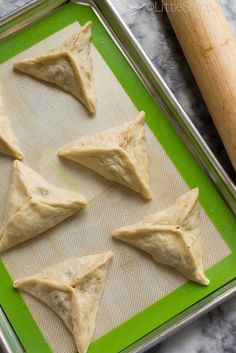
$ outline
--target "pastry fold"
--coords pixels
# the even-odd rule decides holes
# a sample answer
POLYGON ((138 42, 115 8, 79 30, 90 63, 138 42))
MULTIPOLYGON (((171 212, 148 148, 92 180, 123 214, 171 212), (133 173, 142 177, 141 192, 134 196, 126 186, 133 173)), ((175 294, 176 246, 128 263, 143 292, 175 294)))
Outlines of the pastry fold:
POLYGON ((17 139, 12 130, 11 125, 7 116, 5 112, 4 111, 2 98, 0 92, 0 153, 2 153, 13 157, 17 159, 22 159, 23 155, 21 151, 19 143, 17 139))
POLYGON ((136 224, 121 228, 113 232, 113 237, 121 240, 148 253, 158 262, 170 266, 174 268, 190 280, 200 283, 204 285, 208 285, 209 281, 204 274, 202 260, 202 247, 200 233, 200 208, 198 202, 199 189, 195 188, 180 197, 174 205, 167 209, 157 213, 144 219, 140 222, 136 224))
POLYGON ((138 193, 148 200, 152 198, 149 182, 149 168, 145 134, 145 113, 141 111, 136 119, 123 125, 112 128, 98 133, 92 136, 81 138, 63 147, 59 150, 58 155, 79 163, 89 168, 98 173, 107 179, 125 186, 138 193))
POLYGON ((113 255, 111 252, 101 254, 88 256, 76 259, 71 259, 45 269, 41 272, 35 275, 18 280, 14 282, 14 287, 26 292, 40 300, 54 310, 63 321, 73 336, 79 353, 86 353, 91 342, 95 327, 95 323, 100 300, 103 292, 108 269, 113 255))
POLYGON ((92 36, 92 22, 88 22, 70 39, 62 45, 41 56, 20 61, 14 64, 14 69, 15 69, 41 80, 52 83, 69 92, 77 98, 87 109, 91 113, 95 113, 96 109, 96 99, 93 78, 93 69, 92 60, 90 54, 90 47, 92 36))
POLYGON ((88 203, 83 195, 61 188, 55 186, 49 183, 42 177, 31 169, 19 161, 14 161, 12 178, 11 180, 6 209, 2 225, 0 229, 0 251, 4 251, 16 245, 40 234, 51 228, 77 212, 80 208, 85 206, 88 203))

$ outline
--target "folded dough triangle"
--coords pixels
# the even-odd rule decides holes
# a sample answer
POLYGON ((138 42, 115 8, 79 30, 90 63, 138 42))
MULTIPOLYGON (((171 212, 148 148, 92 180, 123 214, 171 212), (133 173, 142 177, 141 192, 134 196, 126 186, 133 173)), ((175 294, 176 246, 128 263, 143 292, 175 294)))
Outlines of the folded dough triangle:
POLYGON ((92 35, 92 22, 88 22, 70 39, 67 42, 44 55, 34 58, 23 60, 14 64, 14 68, 20 71, 42 80, 55 84, 66 91, 68 91, 79 100, 80 100, 90 113, 95 113, 96 109, 96 100, 93 79, 93 71, 92 60, 90 54, 90 46, 92 35))
POLYGON ((173 267, 189 279, 200 283, 204 285, 208 285, 209 281, 206 277, 203 271, 202 258, 202 248, 200 234, 200 208, 198 202, 198 198, 199 190, 196 188, 180 197, 174 205, 167 209, 146 218, 139 223, 119 229, 113 232, 113 237, 117 238, 145 251, 153 256, 156 261, 169 266, 173 267))
POLYGON ((40 234, 53 227, 68 217, 76 213, 82 207, 86 206, 86 200, 83 195, 64 189, 52 185, 31 169, 18 161, 14 161, 13 172, 9 191, 7 207, 0 232, 0 251, 6 250, 16 245, 40 234))
POLYGON ((137 192, 147 199, 152 199, 149 183, 149 171, 147 150, 146 146, 145 131, 144 112, 140 112, 136 119, 123 125, 100 132, 92 136, 82 138, 71 143, 61 148, 58 155, 79 163, 95 171, 107 179, 123 185, 137 192))
POLYGON ((0 94, 0 152, 8 155, 18 159, 22 159, 23 155, 20 148, 19 143, 17 139, 12 131, 10 123, 7 116, 6 115, 3 108, 3 104, 1 95, 1 91, 0 94))
POLYGON ((80 353, 86 353, 92 339, 95 327, 95 322, 100 299, 103 292, 106 279, 107 271, 113 255, 111 251, 103 254, 88 256, 76 259, 71 259, 59 264, 47 268, 38 274, 18 280, 14 283, 14 287, 22 290, 30 294, 43 302, 56 312, 66 325, 74 337, 77 348, 80 353))

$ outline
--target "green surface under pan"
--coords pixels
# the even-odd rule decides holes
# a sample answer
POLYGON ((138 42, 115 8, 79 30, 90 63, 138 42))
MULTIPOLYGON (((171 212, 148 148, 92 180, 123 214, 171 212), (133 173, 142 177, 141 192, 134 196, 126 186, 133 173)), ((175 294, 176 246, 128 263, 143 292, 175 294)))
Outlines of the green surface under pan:
MULTIPOLYGON (((47 37, 72 23, 77 21, 82 25, 89 20, 93 21, 94 30, 93 37, 93 43, 113 72, 137 108, 146 112, 146 122, 190 188, 197 186, 200 188, 200 202, 209 217, 231 249, 231 254, 205 272, 212 282, 207 288, 191 282, 185 284, 124 323, 92 343, 88 353, 116 353, 120 352, 133 343, 153 330, 222 286, 236 277, 236 222, 235 218, 213 185, 202 171, 193 157, 145 88, 127 61, 116 46, 90 7, 69 3, 62 6, 52 14, 46 18, 8 39, 0 44, 0 64, 47 37)), ((26 306, 20 294, 12 288, 12 280, 2 262, 0 262, 0 303, 27 353, 48 353, 52 351, 26 306)))

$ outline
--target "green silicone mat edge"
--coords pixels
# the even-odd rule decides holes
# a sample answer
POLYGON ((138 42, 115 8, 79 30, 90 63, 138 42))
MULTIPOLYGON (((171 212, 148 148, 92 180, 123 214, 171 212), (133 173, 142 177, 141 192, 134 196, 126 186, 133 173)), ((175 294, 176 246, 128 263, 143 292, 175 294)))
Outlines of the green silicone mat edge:
MULTIPOLYGON (((91 344, 89 353, 117 353, 150 332, 176 315, 236 277, 236 233, 236 222, 235 218, 213 185, 200 168, 193 157, 154 101, 112 40, 90 7, 68 3, 46 18, 1 43, 0 44, 0 63, 2 63, 73 22, 79 21, 81 25, 92 19, 94 29, 93 42, 131 99, 139 110, 145 110, 147 123, 190 188, 197 186, 200 188, 200 201, 202 206, 231 249, 233 253, 206 271, 212 283, 207 287, 203 287, 195 283, 189 282, 163 298, 91 344)), ((47 353, 52 352, 18 291, 12 288, 12 280, 2 262, 0 262, 0 280, 1 284, 0 297, 0 303, 27 353, 47 353)))

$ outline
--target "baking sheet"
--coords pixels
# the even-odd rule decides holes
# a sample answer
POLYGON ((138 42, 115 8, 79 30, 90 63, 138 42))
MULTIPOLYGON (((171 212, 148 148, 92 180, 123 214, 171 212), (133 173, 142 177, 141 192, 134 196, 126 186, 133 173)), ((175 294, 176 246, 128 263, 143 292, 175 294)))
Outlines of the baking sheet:
MULTIPOLYGON (((151 184, 153 193, 153 201, 146 202, 133 192, 111 183, 89 170, 73 163, 59 160, 56 155, 57 149, 73 139, 114 126, 135 118, 137 114, 136 108, 96 49, 92 46, 92 53, 94 64, 95 83, 98 97, 98 110, 95 117, 90 117, 84 108, 76 99, 55 87, 43 83, 21 74, 13 72, 12 65, 17 60, 41 54, 64 41, 78 29, 78 23, 74 23, 12 59, 1 65, 0 78, 3 88, 3 97, 9 117, 20 140, 25 157, 24 162, 42 175, 54 184, 84 193, 89 201, 89 207, 48 232, 5 253, 2 258, 13 279, 23 277, 39 271, 45 267, 71 257, 83 256, 108 250, 115 252, 114 260, 109 272, 105 291, 98 316, 95 338, 99 337, 185 283, 185 278, 166 267, 155 264, 150 257, 124 244, 112 240, 110 236, 113 230, 121 226, 139 221, 143 217, 171 205, 177 197, 187 191, 188 187, 150 130, 147 128, 147 138, 150 161, 151 184)), ((55 353, 72 353, 75 349, 72 337, 56 315, 45 306, 28 295, 24 295, 25 300, 50 345, 55 353)), ((205 250, 204 265, 207 268, 230 254, 229 249, 202 209, 201 215, 202 221, 203 245, 205 250)), ((0 160, 1 171, 0 178, 0 194, 5 196, 0 200, 1 218, 3 214, 11 172, 12 161, 7 158, 0 160)))

